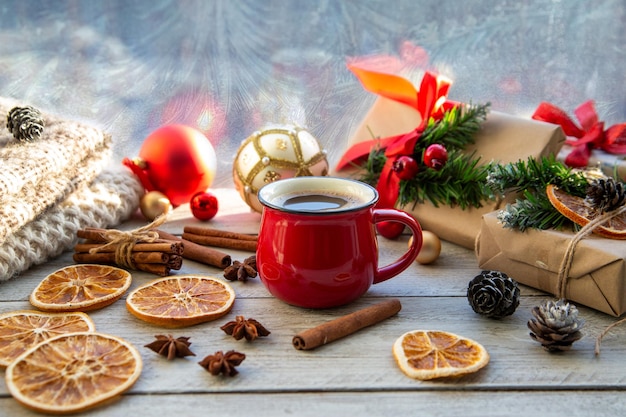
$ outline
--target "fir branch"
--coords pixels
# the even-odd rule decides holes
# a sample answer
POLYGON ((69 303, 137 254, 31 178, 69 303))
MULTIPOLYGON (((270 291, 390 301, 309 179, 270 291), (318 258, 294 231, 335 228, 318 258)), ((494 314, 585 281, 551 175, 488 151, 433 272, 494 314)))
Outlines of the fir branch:
POLYGON ((423 169, 414 179, 407 181, 401 181, 399 202, 402 207, 412 202, 416 205, 425 201, 430 201, 437 208, 441 203, 453 207, 458 205, 463 209, 470 207, 481 207, 483 202, 489 199, 491 194, 485 183, 486 177, 490 167, 478 165, 480 158, 473 153, 469 155, 464 154, 460 151, 453 150, 449 155, 449 159, 446 165, 439 171, 431 169, 423 169))
POLYGON ((364 182, 374 187, 375 187, 378 182, 380 175, 385 164, 387 159, 383 151, 379 146, 372 148, 369 154, 368 158, 363 165, 364 173, 361 179, 364 182))
MULTIPOLYGON (((398 203, 402 206, 430 201, 435 206, 443 204, 465 208, 481 206, 483 202, 491 197, 493 193, 484 185, 489 166, 478 166, 479 159, 475 154, 466 155, 462 152, 467 145, 474 143, 474 136, 480 130, 482 123, 486 118, 490 104, 482 105, 461 105, 448 110, 439 121, 432 118, 416 143, 412 156, 421 166, 414 179, 400 182, 398 203), (435 142, 445 146, 448 152, 448 161, 439 172, 426 166, 422 163, 426 148, 435 142)), ((362 166, 362 181, 371 185, 376 186, 387 158, 379 146, 371 150, 368 158, 362 166)))
POLYGON ((494 164, 487 177, 487 185, 494 193, 503 195, 511 192, 515 193, 525 191, 544 192, 548 184, 553 184, 570 194, 581 197, 585 196, 588 182, 582 173, 573 171, 551 155, 537 159, 530 157, 525 161, 519 161, 507 164, 494 164))
POLYGON ((482 105, 469 105, 456 107, 445 113, 443 117, 437 121, 431 118, 427 126, 416 145, 416 153, 420 154, 430 145, 434 143, 439 143, 445 146, 448 150, 455 149, 465 149, 466 146, 474 143, 474 137, 480 128, 482 123, 486 118, 490 103, 482 105))
POLYGON ((505 208, 498 213, 497 217, 505 228, 519 229, 521 231, 532 228, 542 230, 550 229, 552 228, 557 229, 571 223, 566 217, 562 215, 554 208, 545 194, 538 194, 528 191, 524 191, 522 199, 517 199, 515 204, 507 204, 505 208))

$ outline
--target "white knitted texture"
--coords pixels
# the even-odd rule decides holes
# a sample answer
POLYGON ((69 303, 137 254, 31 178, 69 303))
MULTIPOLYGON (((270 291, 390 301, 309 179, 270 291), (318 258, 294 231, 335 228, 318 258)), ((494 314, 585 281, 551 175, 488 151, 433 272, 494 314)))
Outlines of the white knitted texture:
POLYGON ((143 187, 134 175, 128 170, 104 170, 91 184, 80 187, 59 204, 54 205, 5 239, 0 246, 0 282, 16 277, 31 266, 43 263, 67 250, 71 249, 77 242, 77 230, 86 227, 94 227, 105 228, 115 226, 128 218, 137 208, 139 200, 144 191, 143 187))
POLYGON ((13 100, 0 97, 0 160, 2 164, 0 171, 0 243, 8 237, 48 208, 64 199, 81 185, 91 182, 106 166, 111 156, 111 137, 98 129, 78 122, 57 118, 44 113, 44 130, 41 138, 31 142, 17 142, 6 127, 6 117, 11 108, 21 104, 13 100))

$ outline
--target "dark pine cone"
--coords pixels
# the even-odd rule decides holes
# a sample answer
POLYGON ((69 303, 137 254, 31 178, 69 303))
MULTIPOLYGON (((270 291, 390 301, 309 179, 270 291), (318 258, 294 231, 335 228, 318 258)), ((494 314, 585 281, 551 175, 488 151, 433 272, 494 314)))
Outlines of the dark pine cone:
POLYGON ((492 318, 501 318, 513 314, 519 304, 520 291, 517 282, 505 274, 498 271, 483 271, 470 281, 467 292, 467 296, 472 309, 477 313, 492 318))
POLYGON ((7 116, 7 127, 17 141, 32 141, 40 138, 42 134, 44 126, 44 121, 41 112, 34 107, 28 106, 23 107, 15 107, 11 109, 7 116))
POLYGON ((610 177, 605 179, 602 178, 594 180, 587 189, 586 194, 586 201, 594 208, 601 212, 605 212, 612 211, 620 207, 625 203, 626 197, 626 192, 624 189, 624 184, 610 177))
POLYGON ((528 327, 531 331, 530 335, 532 339, 537 341, 547 350, 551 352, 568 350, 574 342, 582 337, 580 330, 584 324, 584 320, 578 318, 578 311, 576 307, 563 300, 556 301, 550 300, 541 305, 533 308, 532 313, 535 319, 530 319, 527 324, 528 327))

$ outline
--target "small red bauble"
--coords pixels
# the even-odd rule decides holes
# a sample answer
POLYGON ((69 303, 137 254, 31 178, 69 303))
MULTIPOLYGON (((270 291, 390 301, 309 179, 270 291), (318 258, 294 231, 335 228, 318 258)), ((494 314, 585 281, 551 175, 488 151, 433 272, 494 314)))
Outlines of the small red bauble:
POLYGON ((439 144, 432 144, 425 149, 424 156, 424 164, 427 166, 436 170, 440 170, 446 163, 448 159, 448 154, 447 150, 443 145, 439 144))
POLYGON ((378 234, 388 239, 395 239, 399 237, 402 233, 404 229, 405 225, 399 222, 383 221, 385 222, 380 222, 376 224, 376 229, 378 234))
POLYGON ((192 197, 190 201, 190 208, 193 216, 199 220, 203 221, 207 221, 213 218, 217 214, 218 210, 218 200, 215 195, 208 192, 199 192, 192 197))
POLYGON ((404 155, 400 156, 393 162, 392 169, 397 176, 401 180, 409 180, 414 178, 417 173, 419 168, 417 162, 413 158, 409 156, 404 155))

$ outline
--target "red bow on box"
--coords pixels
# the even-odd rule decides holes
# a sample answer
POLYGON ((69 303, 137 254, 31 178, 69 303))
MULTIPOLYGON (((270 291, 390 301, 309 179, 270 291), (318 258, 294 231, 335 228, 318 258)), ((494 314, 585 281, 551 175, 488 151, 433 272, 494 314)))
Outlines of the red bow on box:
POLYGON ((365 89, 388 99, 393 100, 414 108, 418 111, 422 119, 420 125, 413 130, 404 134, 361 142, 350 147, 342 157, 337 166, 337 170, 341 170, 349 166, 364 161, 375 146, 384 149, 387 159, 382 171, 376 188, 380 194, 379 207, 394 207, 399 194, 399 180, 392 170, 394 160, 400 155, 412 155, 416 144, 428 123, 430 118, 438 120, 449 110, 457 104, 445 99, 451 83, 447 78, 429 72, 425 72, 418 92, 411 82, 399 76, 368 70, 352 65, 347 66, 356 75, 365 89))
POLYGON ((580 127, 561 109, 549 103, 542 102, 533 114, 532 119, 560 125, 567 136, 574 139, 567 139, 565 143, 574 147, 565 160, 566 165, 575 168, 587 167, 593 149, 598 148, 612 154, 626 154, 626 123, 614 125, 604 131, 604 122, 600 122, 592 100, 588 100, 575 109, 574 113, 580 124, 580 127))

